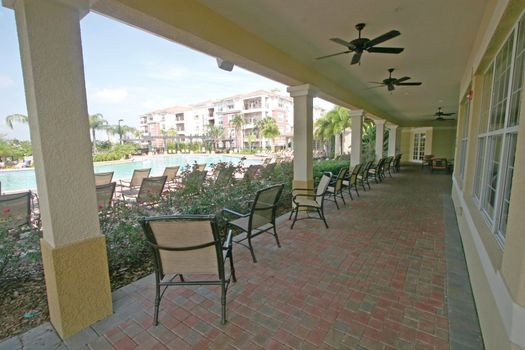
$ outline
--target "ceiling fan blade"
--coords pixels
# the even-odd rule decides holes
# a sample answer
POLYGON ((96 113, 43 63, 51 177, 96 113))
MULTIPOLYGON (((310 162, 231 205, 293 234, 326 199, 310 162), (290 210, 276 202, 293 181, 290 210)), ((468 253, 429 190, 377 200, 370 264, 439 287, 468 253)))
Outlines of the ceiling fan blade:
POLYGON ((375 84, 386 85, 382 82, 380 82, 368 81, 368 83, 375 84))
POLYGON ((360 52, 356 52, 352 58, 351 65, 353 65, 359 63, 361 58, 362 53, 360 52))
POLYGON ((350 42, 348 42, 342 39, 338 38, 331 38, 328 40, 330 40, 341 45, 348 47, 351 45, 350 42))
POLYGON ((387 85, 387 87, 388 91, 392 91, 396 89, 395 88, 393 84, 389 84, 391 85, 387 85))
POLYGON ((398 83, 395 85, 404 86, 417 86, 422 85, 422 82, 408 82, 406 83, 398 83))
POLYGON ((347 51, 341 52, 333 54, 326 55, 324 56, 318 57, 315 59, 322 59, 331 57, 343 54, 350 53, 351 51, 349 50, 347 51))
POLYGON ((368 52, 375 53, 383 53, 398 54, 402 52, 403 52, 404 48, 383 47, 382 47, 371 47, 367 49, 368 52))
POLYGON ((405 81, 410 79, 410 77, 406 76, 403 77, 396 80, 396 84, 401 83, 405 81))
POLYGON ((445 116, 450 116, 456 114, 454 113, 443 113, 440 115, 445 116))
POLYGON ((392 30, 371 40, 367 43, 367 47, 369 48, 383 42, 393 38, 400 35, 401 34, 400 32, 396 30, 392 30))
POLYGON ((376 85, 378 86, 374 86, 365 88, 366 90, 371 89, 379 88, 383 86, 384 85, 376 85))

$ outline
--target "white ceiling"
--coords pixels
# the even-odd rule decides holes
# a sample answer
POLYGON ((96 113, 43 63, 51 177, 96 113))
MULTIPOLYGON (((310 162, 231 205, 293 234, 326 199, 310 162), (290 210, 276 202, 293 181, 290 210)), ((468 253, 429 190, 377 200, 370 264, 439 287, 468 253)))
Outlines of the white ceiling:
POLYGON ((255 1, 236 0, 199 0, 203 4, 279 49, 291 57, 318 71, 378 108, 401 123, 429 121, 439 105, 446 112, 457 112, 459 96, 459 82, 463 74, 486 4, 487 0, 266 0, 255 1), (367 23, 362 35, 371 39, 393 29, 399 30, 401 35, 377 46, 403 47, 405 51, 398 55, 371 53, 364 53, 360 65, 350 66, 351 53, 321 60, 315 60, 319 56, 344 51, 344 47, 328 40, 333 37, 339 37, 349 41, 357 37, 357 32, 354 27, 359 22, 367 23), (420 87, 399 87, 391 93, 384 88, 367 89, 370 85, 367 81, 381 81, 388 76, 387 68, 396 68, 393 77, 411 76, 412 80, 424 82, 420 87))

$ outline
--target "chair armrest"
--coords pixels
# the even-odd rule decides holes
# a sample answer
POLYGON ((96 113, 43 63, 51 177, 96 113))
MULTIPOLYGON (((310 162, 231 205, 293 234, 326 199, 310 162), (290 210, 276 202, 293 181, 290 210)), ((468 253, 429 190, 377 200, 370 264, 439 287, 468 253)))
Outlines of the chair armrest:
POLYGON ((223 208, 222 211, 239 217, 246 217, 250 215, 248 214, 242 214, 240 213, 227 208, 223 208))

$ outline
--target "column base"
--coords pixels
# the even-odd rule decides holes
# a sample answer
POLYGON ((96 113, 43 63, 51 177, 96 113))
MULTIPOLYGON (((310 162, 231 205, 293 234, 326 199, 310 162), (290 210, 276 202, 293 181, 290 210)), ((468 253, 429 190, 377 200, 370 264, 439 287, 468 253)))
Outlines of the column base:
POLYGON ((51 322, 60 336, 66 338, 96 322, 112 314, 112 301, 105 240, 103 235, 54 249, 46 240, 41 240, 41 247, 50 317, 51 322))

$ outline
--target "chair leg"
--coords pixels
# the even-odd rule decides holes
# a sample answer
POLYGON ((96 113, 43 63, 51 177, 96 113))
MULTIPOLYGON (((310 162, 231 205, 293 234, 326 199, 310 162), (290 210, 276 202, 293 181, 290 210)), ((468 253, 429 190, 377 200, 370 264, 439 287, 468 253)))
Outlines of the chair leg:
POLYGON ((324 214, 323 208, 319 208, 321 209, 317 209, 318 212, 325 225, 326 228, 330 228, 329 227, 326 221, 324 214))
POLYGON ((294 212, 295 207, 294 209, 293 207, 290 213, 289 219, 287 220, 291 220, 292 216, 294 212))
POLYGON ((358 187, 356 183, 355 188, 355 190, 358 197, 360 197, 360 195, 358 191, 358 187))
POLYGON ((334 196, 334 201, 338 210, 339 210, 339 206, 337 202, 336 193, 334 192, 333 198, 334 196))
POLYGON ((255 256, 253 247, 251 241, 251 237, 252 236, 248 235, 248 242, 249 248, 252 258, 253 262, 256 263, 257 263, 256 257, 255 256))
POLYGON ((351 200, 355 200, 354 199, 351 192, 351 184, 348 188, 349 195, 351 199, 351 200))
POLYGON ((231 276, 233 280, 233 282, 235 282, 237 281, 235 271, 233 260, 233 250, 231 245, 229 248, 229 253, 228 251, 229 256, 230 266, 231 276))
POLYGON ((340 194, 344 205, 346 206, 346 203, 344 197, 343 192, 341 189, 340 194))
POLYGON ((154 307, 154 320, 153 324, 156 326, 157 326, 159 322, 158 319, 159 309, 161 296, 160 295, 160 288, 159 281, 157 281, 156 286, 156 293, 154 307))
POLYGON ((276 240, 276 242, 279 248, 281 248, 280 242, 278 236, 276 229, 275 223, 274 222, 273 227, 274 234, 273 234, 276 240))
POLYGON ((293 229, 294 225, 297 220, 298 213, 298 209, 299 209, 297 205, 295 208, 295 216, 293 222, 291 226, 291 229, 293 229))
POLYGON ((226 322, 226 291, 225 284, 224 281, 221 285, 221 324, 225 324, 226 322))

